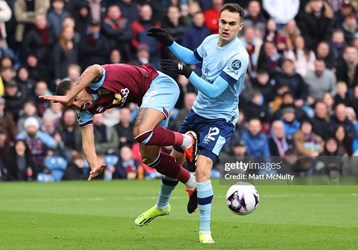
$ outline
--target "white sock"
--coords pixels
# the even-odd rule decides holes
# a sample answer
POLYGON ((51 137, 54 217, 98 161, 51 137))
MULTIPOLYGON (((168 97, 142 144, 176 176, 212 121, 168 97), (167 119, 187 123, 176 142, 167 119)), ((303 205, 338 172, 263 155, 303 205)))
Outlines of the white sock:
POLYGON ((187 188, 192 190, 196 188, 196 180, 194 175, 192 174, 190 174, 190 178, 186 184, 185 182, 185 184, 187 188))
POLYGON ((183 135, 183 144, 181 146, 184 150, 188 148, 192 145, 193 139, 190 135, 184 134, 183 135))

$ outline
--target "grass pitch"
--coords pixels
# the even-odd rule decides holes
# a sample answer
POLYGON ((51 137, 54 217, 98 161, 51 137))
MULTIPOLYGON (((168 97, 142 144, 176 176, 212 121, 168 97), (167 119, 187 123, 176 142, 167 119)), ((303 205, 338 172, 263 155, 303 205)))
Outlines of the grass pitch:
POLYGON ((171 200, 172 210, 171 215, 157 218, 148 226, 140 227, 134 226, 134 220, 141 212, 154 205, 160 185, 159 181, 119 181, 105 182, 99 181, 83 182, 37 183, 0 183, 0 249, 87 249, 260 249, 357 249, 358 243, 358 186, 257 186, 260 196, 260 204, 256 211, 246 216, 236 216, 225 205, 225 194, 229 186, 214 181, 214 203, 212 211, 212 234, 216 243, 212 245, 203 245, 198 243, 198 213, 190 215, 186 213, 187 197, 182 184, 176 189, 171 200))

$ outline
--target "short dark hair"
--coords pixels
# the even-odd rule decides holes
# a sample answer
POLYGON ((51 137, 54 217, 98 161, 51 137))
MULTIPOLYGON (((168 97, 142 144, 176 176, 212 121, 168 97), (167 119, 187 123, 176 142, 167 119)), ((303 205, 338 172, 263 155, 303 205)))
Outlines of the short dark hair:
POLYGON ((224 5, 223 6, 221 9, 220 13, 221 13, 226 10, 230 12, 235 12, 239 13, 241 19, 243 18, 245 13, 243 9, 239 4, 233 3, 229 3, 224 5))
POLYGON ((63 79, 58 85, 56 89, 56 95, 62 96, 66 95, 66 94, 72 87, 72 81, 69 79, 63 79))

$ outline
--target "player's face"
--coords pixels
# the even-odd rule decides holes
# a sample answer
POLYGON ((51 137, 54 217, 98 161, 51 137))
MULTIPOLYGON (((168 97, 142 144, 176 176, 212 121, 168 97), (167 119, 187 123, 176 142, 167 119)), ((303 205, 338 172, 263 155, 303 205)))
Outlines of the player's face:
POLYGON ((242 28, 243 26, 239 13, 233 12, 229 12, 228 10, 224 10, 221 14, 220 16, 219 23, 219 34, 220 38, 219 42, 219 46, 223 46, 230 42, 237 37, 239 32, 242 28))
POLYGON ((94 104, 94 100, 92 96, 85 90, 82 90, 72 101, 67 107, 76 110, 84 110, 92 108, 94 104))

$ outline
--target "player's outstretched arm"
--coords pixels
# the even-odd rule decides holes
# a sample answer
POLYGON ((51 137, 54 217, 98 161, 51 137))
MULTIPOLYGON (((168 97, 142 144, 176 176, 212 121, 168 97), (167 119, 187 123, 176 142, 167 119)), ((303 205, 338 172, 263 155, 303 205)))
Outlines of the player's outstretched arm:
POLYGON ((103 68, 99 65, 97 63, 86 68, 86 70, 84 71, 76 82, 73 88, 64 96, 58 96, 54 95, 52 96, 39 96, 40 99, 48 100, 62 103, 62 104, 66 105, 76 96, 88 85, 93 82, 97 82, 102 75, 103 73, 103 68))
POLYGON ((81 128, 82 138, 82 144, 84 153, 87 161, 91 169, 90 174, 88 178, 88 182, 94 178, 99 174, 102 172, 105 167, 105 164, 99 164, 95 149, 95 144, 94 137, 93 126, 94 125, 90 124, 81 128))
POLYGON ((184 75, 188 78, 195 88, 210 98, 215 98, 222 94, 229 86, 229 81, 235 85, 236 79, 230 79, 230 77, 226 75, 225 76, 228 80, 227 82, 223 77, 219 76, 212 84, 199 77, 196 73, 191 70, 191 68, 184 64, 170 60, 161 60, 161 67, 166 70, 174 73, 184 75))

